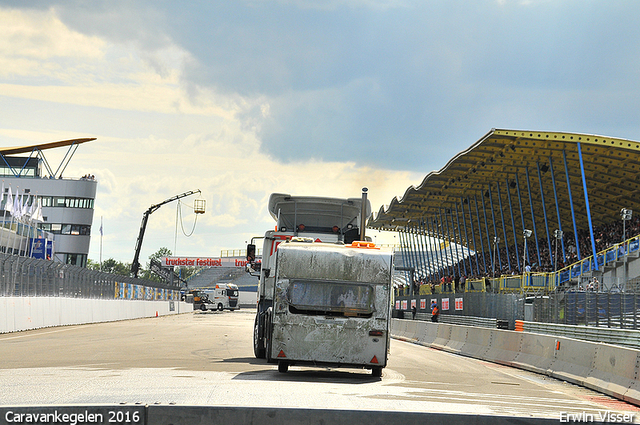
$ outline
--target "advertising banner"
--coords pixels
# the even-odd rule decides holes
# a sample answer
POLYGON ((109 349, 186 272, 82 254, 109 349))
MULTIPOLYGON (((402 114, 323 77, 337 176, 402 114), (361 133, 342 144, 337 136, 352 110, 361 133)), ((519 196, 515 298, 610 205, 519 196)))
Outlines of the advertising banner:
POLYGON ((441 301, 441 309, 444 311, 448 311, 449 309, 449 299, 447 298, 443 298, 441 301))
POLYGON ((455 310, 460 311, 464 310, 463 309, 463 298, 455 298, 455 310))
POLYGON ((204 267, 237 267, 242 268, 246 267, 247 262, 245 257, 175 257, 162 257, 161 262, 163 267, 181 266, 204 267))
POLYGON ((31 255, 33 258, 44 259, 51 259, 52 257, 53 241, 49 241, 43 238, 37 238, 35 239, 31 239, 29 246, 33 246, 33 249, 31 255))

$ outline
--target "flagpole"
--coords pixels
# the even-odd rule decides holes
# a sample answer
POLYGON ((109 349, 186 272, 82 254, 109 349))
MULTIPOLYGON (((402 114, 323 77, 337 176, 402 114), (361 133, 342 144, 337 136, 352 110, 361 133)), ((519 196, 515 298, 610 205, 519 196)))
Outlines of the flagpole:
POLYGON ((12 255, 15 255, 15 244, 16 242, 19 224, 18 221, 20 217, 21 210, 19 198, 19 187, 17 187, 16 193, 14 198, 13 207, 11 227, 13 224, 15 218, 16 220, 16 229, 13 240, 11 245, 12 249, 12 255))
POLYGON ((102 258, 103 240, 103 216, 101 216, 100 236, 100 271, 102 271, 102 258))
MULTIPOLYGON (((5 232, 6 216, 6 212, 5 208, 6 204, 4 204, 4 178, 2 181, 2 187, 0 195, 0 207, 2 210, 3 217, 2 218, 2 233, 0 233, 0 253, 2 250, 2 242, 3 236, 5 232)), ((6 249, 5 247, 5 251, 6 253, 6 249)))

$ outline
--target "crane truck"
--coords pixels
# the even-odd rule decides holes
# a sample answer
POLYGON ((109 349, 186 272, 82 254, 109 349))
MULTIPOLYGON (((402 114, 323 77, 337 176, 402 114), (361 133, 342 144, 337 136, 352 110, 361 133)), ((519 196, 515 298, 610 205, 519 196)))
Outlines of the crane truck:
POLYGON ((248 268, 259 273, 256 316, 254 321, 253 344, 255 356, 277 364, 279 372, 286 373, 290 365, 322 365, 334 367, 353 367, 371 369, 373 376, 380 377, 388 356, 391 295, 394 253, 377 247, 364 236, 365 221, 371 210, 364 188, 363 197, 346 199, 313 197, 300 197, 278 193, 272 194, 269 200, 269 212, 276 222, 276 229, 265 232, 261 263, 255 263, 255 237, 247 247, 248 268))

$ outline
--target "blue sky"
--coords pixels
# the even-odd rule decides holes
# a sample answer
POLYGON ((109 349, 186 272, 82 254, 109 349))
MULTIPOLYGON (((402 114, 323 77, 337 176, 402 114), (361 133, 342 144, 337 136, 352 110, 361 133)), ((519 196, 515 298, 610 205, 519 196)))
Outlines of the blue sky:
MULTIPOLYGON (((640 3, 625 1, 495 1, 253 0, 197 2, 152 1, 60 2, 0 1, 0 144, 8 146, 86 136, 98 137, 98 141, 83 145, 69 167, 68 177, 95 174, 99 182, 95 220, 105 219, 105 256, 130 262, 142 212, 150 205, 190 189, 200 188, 209 205, 192 238, 175 237, 176 207, 164 207, 151 217, 142 259, 163 245, 183 255, 217 255, 221 249, 241 248, 245 240, 273 226, 265 209, 269 192, 330 196, 359 196, 360 188, 367 185, 375 211, 473 143, 492 128, 582 132, 640 140, 640 35, 640 3)), ((98 259, 97 229, 94 225, 90 258, 98 259)))

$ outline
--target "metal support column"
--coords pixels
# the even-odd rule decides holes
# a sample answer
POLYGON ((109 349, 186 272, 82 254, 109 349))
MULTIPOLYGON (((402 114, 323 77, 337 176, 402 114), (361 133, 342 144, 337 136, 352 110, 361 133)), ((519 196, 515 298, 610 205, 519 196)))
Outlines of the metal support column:
POLYGON ((588 222, 591 240, 593 259, 594 257, 593 263, 595 267, 595 270, 599 270, 598 265, 597 255, 594 235, 589 203, 587 186, 586 177, 584 170, 584 168, 580 142, 578 142, 577 145, 581 172, 585 199, 588 222))
POLYGON ((492 198, 491 184, 488 188, 491 211, 493 225, 494 235, 495 241, 494 239, 494 245, 497 245, 496 249, 497 253, 498 267, 499 274, 501 274, 500 270, 502 269, 501 257, 500 250, 500 246, 499 242, 495 242, 499 239, 497 235, 497 229, 496 225, 494 208, 492 198))
POLYGON ((432 233, 436 239, 433 241, 435 249, 435 254, 438 261, 438 274, 440 280, 444 275, 442 257, 439 246, 437 242, 439 235, 438 230, 436 225, 437 223, 434 212, 433 220, 432 218, 431 223, 432 233))
MULTIPOLYGON (((477 217, 480 242, 480 247, 481 245, 482 250, 480 253, 482 257, 484 268, 484 272, 486 275, 487 271, 486 260, 484 255, 483 246, 483 241, 481 227, 480 222, 481 224, 479 213, 477 198, 475 194, 474 195, 474 199, 477 217)), ((476 252, 478 256, 478 251, 476 251, 476 252)))
POLYGON ((464 256, 464 245, 461 243, 463 242, 460 225, 457 203, 456 201, 455 203, 456 217, 456 221, 458 233, 458 240, 460 241, 459 246, 462 246, 462 263, 465 276, 468 275, 466 264, 464 256))
POLYGON ((500 183, 496 181, 497 187, 497 191, 498 199, 499 203, 500 213, 502 224, 503 235, 506 252, 508 269, 512 270, 510 262, 510 253, 509 249, 505 223, 502 203, 501 198, 500 183))
POLYGON ((541 267, 541 259, 538 239, 537 232, 537 226, 536 226, 534 210, 532 199, 530 180, 528 171, 528 167, 525 167, 525 171, 526 175, 528 192, 531 213, 533 225, 534 238, 536 243, 536 249, 538 262, 538 266, 541 267))
POLYGON ((517 261, 517 265, 518 269, 523 270, 524 264, 522 268, 521 268, 519 260, 518 240, 516 234, 515 222, 513 212, 512 203, 508 178, 506 178, 506 189, 508 196, 508 200, 511 219, 513 235, 514 239, 515 255, 517 261))
POLYGON ((543 188, 540 166, 538 161, 536 161, 537 170, 539 181, 540 190, 542 207, 547 238, 549 257, 552 261, 551 264, 555 264, 555 260, 552 256, 552 252, 553 252, 552 248, 550 235, 546 211, 546 207, 543 188))
MULTIPOLYGON (((551 176, 555 202, 556 204, 556 208, 558 223, 558 230, 562 231, 562 226, 558 199, 556 186, 553 166, 552 162, 552 158, 553 157, 549 156, 549 163, 551 176)), ((564 238, 561 238, 562 253, 563 261, 566 261, 564 238)))
MULTIPOLYGON (((526 229, 524 218, 524 214, 522 205, 518 174, 515 174, 517 192, 518 194, 518 198, 520 211, 522 224, 522 232, 526 229)), ((523 262, 531 264, 529 253, 525 243, 523 244, 524 258, 523 262)), ((522 273, 524 271, 526 264, 522 264, 522 273)))
POLYGON ((492 261, 492 265, 494 264, 493 257, 493 251, 491 246, 491 242, 489 233, 488 222, 486 212, 486 208, 484 200, 484 193, 483 195, 481 191, 481 197, 483 210, 483 214, 485 227, 485 232, 487 243, 489 255, 492 261))
POLYGON ((467 228, 466 221, 466 215, 464 209, 464 203, 462 197, 461 200, 461 209, 463 217, 463 221, 462 219, 464 229, 465 237, 467 252, 467 258, 469 265, 468 276, 469 276, 473 274, 473 266, 471 257, 470 252, 470 241, 469 241, 467 228))
POLYGON ((477 276, 480 276, 480 272, 478 260, 478 252, 476 246, 475 232, 473 224, 473 220, 470 201, 470 199, 467 195, 467 203, 469 210, 470 224, 473 242, 474 251, 475 255, 474 254, 476 266, 477 276))
MULTIPOLYGON (((449 228, 449 221, 447 217, 447 210, 445 207, 445 218, 446 222, 447 232, 449 236, 449 245, 451 256, 452 262, 454 261, 453 248, 453 244, 451 241, 451 237, 452 233, 453 233, 455 242, 455 233, 452 231, 453 227, 453 218, 451 215, 452 222, 451 231, 449 228)), ((455 257, 455 261, 457 266, 458 272, 457 276, 460 276, 460 264, 459 260, 457 246, 456 242, 455 257)), ((455 271, 456 267, 454 265, 454 275, 456 275, 455 271)), ((449 209, 449 216, 452 209, 449 209)))
POLYGON ((563 149, 563 155, 565 171, 569 200, 569 204, 571 208, 572 221, 573 225, 575 242, 576 248, 577 259, 581 261, 581 255, 579 242, 575 214, 574 207, 572 199, 572 195, 568 167, 566 156, 566 153, 563 149))

